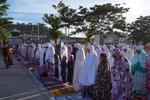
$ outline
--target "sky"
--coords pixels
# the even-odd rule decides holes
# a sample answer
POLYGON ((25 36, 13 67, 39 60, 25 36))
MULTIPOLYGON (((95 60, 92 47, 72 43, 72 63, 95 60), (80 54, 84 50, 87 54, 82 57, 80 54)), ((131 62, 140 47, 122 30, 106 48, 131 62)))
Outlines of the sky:
MULTIPOLYGON (((46 13, 52 13, 56 14, 56 11, 52 8, 52 4, 58 4, 61 0, 12 0, 8 0, 8 3, 11 5, 9 10, 8 11, 8 16, 12 17, 14 22, 37 23, 44 23, 44 21, 42 19, 43 14, 46 13)), ((94 6, 96 4, 100 4, 111 3, 116 4, 120 3, 121 4, 125 3, 124 7, 129 7, 130 9, 128 13, 127 13, 123 15, 127 17, 126 21, 128 22, 132 22, 136 20, 136 18, 137 18, 142 15, 145 16, 150 14, 150 8, 149 3, 150 5, 150 0, 62 0, 63 2, 71 7, 76 9, 80 6, 89 7, 94 6)))

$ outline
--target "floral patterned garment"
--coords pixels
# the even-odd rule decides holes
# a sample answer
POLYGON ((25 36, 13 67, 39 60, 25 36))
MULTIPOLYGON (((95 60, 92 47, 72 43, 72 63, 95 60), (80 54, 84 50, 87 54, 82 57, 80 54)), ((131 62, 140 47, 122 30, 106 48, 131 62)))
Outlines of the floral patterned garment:
POLYGON ((126 59, 122 59, 118 61, 114 61, 114 63, 112 69, 111 68, 112 74, 112 100, 132 100, 132 85, 131 72, 129 63, 126 59))
POLYGON ((149 53, 146 59, 145 65, 147 69, 147 79, 146 84, 147 90, 147 94, 150 94, 150 55, 149 53))
POLYGON ((111 100, 111 91, 112 87, 111 80, 111 73, 109 67, 107 63, 100 63, 98 67, 96 78, 95 88, 94 86, 95 90, 96 93, 95 94, 95 100, 111 100))

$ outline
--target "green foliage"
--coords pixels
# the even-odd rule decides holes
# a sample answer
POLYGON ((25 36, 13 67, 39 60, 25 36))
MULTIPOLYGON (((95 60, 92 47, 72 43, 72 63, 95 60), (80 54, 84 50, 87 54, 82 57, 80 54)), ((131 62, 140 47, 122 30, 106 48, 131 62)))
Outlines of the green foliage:
POLYGON ((8 38, 10 35, 11 34, 4 29, 9 26, 10 26, 12 22, 8 20, 12 19, 10 18, 5 17, 6 13, 7 15, 7 11, 9 8, 9 4, 5 3, 8 1, 6 0, 0 0, 0 40, 4 40, 8 38))
POLYGON ((91 39, 92 38, 86 37, 83 41, 84 44, 90 43, 91 39))
POLYGON ((4 28, 12 23, 13 22, 9 21, 11 19, 13 18, 8 18, 3 16, 7 15, 7 10, 8 10, 10 5, 5 2, 8 0, 0 0, 0 27, 3 27, 4 28))
POLYGON ((43 19, 47 24, 51 25, 52 29, 59 30, 57 29, 61 28, 61 19, 53 14, 47 15, 49 14, 44 14, 43 19))
POLYGON ((5 40, 12 35, 10 34, 12 33, 5 31, 7 30, 5 30, 1 28, 0 29, 0 41, 5 40))
POLYGON ((108 3, 100 5, 96 5, 92 7, 88 8, 81 6, 77 9, 70 8, 70 7, 66 5, 61 1, 56 5, 52 5, 55 10, 57 10, 57 11, 59 15, 57 16, 52 15, 54 14, 47 15, 49 14, 45 14, 43 18, 44 21, 52 26, 52 29, 58 29, 64 27, 73 28, 76 30, 70 33, 74 34, 79 33, 81 33, 79 32, 86 33, 87 39, 90 40, 92 36, 96 33, 104 33, 111 29, 118 29, 124 31, 125 31, 126 27, 125 17, 123 17, 123 14, 127 12, 128 12, 129 8, 125 8, 123 7, 119 4, 113 5, 110 3, 108 3))
POLYGON ((80 20, 80 19, 77 15, 76 10, 72 8, 69 8, 69 6, 67 6, 61 1, 61 2, 57 4, 59 5, 53 5, 53 9, 54 7, 55 11, 56 9, 59 14, 59 18, 61 19, 62 23, 61 22, 61 27, 66 27, 70 28, 71 26, 78 25, 80 20))
POLYGON ((57 43, 57 39, 58 39, 63 36, 63 33, 61 31, 53 29, 50 29, 49 31, 49 35, 50 39, 54 40, 55 42, 56 45, 57 43))
POLYGON ((120 4, 113 5, 110 3, 106 3, 108 4, 99 5, 95 5, 95 6, 90 8, 89 13, 88 11, 87 19, 86 19, 88 22, 95 23, 95 25, 97 28, 99 32, 103 32, 103 33, 107 31, 111 28, 112 29, 116 28, 117 29, 121 29, 122 31, 123 27, 119 27, 117 26, 122 26, 122 24, 126 24, 125 21, 125 17, 123 17, 123 13, 126 13, 128 10, 128 8, 121 7, 120 4))
POLYGON ((6 3, 7 0, 0 0, 0 17, 6 14, 7 9, 8 11, 9 5, 7 4, 6 3))
POLYGON ((136 40, 133 42, 137 42, 135 43, 142 41, 145 43, 150 42, 150 16, 144 16, 146 17, 140 16, 141 17, 137 18, 137 20, 128 25, 128 31, 131 32, 131 36, 132 40, 136 40))
POLYGON ((62 36, 63 34, 61 31, 53 29, 50 29, 49 33, 52 40, 56 40, 62 36))
MULTIPOLYGON (((51 29, 49 31, 49 35, 50 39, 55 40, 55 44, 56 43, 57 39, 61 37, 63 34, 60 30, 59 32, 59 29, 65 26, 62 24, 62 20, 61 20, 60 16, 57 16, 53 14, 47 15, 49 14, 44 14, 43 19, 45 22, 51 26, 51 29)), ((65 9, 63 3, 61 3, 57 6, 53 5, 53 6, 56 10, 59 6, 60 9, 62 7, 65 13, 66 11, 66 7, 65 9)), ((62 12, 61 12, 62 14, 64 13, 62 12)))
POLYGON ((82 20, 84 17, 84 20, 82 21, 86 22, 82 25, 78 27, 75 28, 77 29, 75 33, 78 32, 86 32, 86 34, 87 38, 91 38, 95 33, 105 33, 111 29, 111 30, 115 29, 119 29, 120 30, 125 31, 126 27, 125 17, 123 17, 123 13, 124 13, 128 12, 129 8, 120 7, 122 6, 119 4, 113 5, 110 3, 106 3, 108 4, 98 5, 93 6, 95 7, 90 7, 90 9, 85 8, 81 6, 79 8, 80 11, 78 12, 78 16, 81 16, 82 20), (91 31, 93 32, 89 32, 89 30, 91 31))

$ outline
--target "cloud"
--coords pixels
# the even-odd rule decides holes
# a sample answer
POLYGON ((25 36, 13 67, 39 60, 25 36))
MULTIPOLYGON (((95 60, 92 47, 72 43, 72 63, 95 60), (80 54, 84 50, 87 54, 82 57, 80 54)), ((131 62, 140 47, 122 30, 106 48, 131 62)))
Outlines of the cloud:
POLYGON ((9 2, 11 6, 10 11, 23 12, 29 12, 34 13, 32 12, 37 13, 44 13, 42 14, 46 13, 55 12, 55 11, 52 7, 51 5, 54 4, 58 3, 56 1, 58 0, 8 0, 8 4, 9 2))
MULTIPOLYGON (((16 14, 14 13, 10 15, 16 20, 30 21, 34 20, 35 21, 42 21, 42 18, 41 18, 44 13, 55 13, 57 12, 53 9, 52 4, 56 4, 60 2, 61 0, 15 0, 8 0, 8 2, 11 6, 9 12, 13 12, 13 11, 17 12, 21 12, 38 13, 42 13, 40 14, 16 14)), ((96 4, 112 3, 115 4, 122 3, 120 4, 126 3, 125 7, 129 7, 130 9, 130 11, 126 14, 124 15, 127 17, 127 21, 130 22, 134 21, 135 19, 141 15, 146 15, 150 14, 150 8, 149 3, 150 5, 150 0, 62 0, 67 6, 68 4, 70 7, 77 8, 81 5, 85 7, 90 7, 95 5, 96 4)))
POLYGON ((126 2, 126 6, 130 8, 129 12, 126 14, 124 15, 127 17, 127 21, 130 22, 132 22, 136 20, 136 18, 140 17, 138 16, 143 16, 150 15, 150 5, 149 7, 150 1, 148 0, 127 0, 126 2))

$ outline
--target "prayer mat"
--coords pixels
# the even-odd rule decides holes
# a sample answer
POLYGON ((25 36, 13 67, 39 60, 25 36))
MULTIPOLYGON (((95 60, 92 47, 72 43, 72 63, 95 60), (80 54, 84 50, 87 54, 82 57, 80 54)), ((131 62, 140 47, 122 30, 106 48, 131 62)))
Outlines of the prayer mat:
POLYGON ((16 57, 18 62, 22 62, 23 60, 24 59, 20 56, 18 56, 16 57))
POLYGON ((28 61, 24 62, 24 67, 28 68, 32 67, 32 63, 30 62, 26 62, 28 61))
POLYGON ((134 96, 134 99, 132 100, 148 100, 146 96, 134 96))
POLYGON ((74 93, 76 93, 76 92, 72 86, 68 86, 63 88, 52 90, 50 90, 49 93, 54 96, 59 96, 66 95, 74 93))
POLYGON ((62 89, 60 88, 65 88, 65 85, 61 84, 56 84, 58 85, 48 86, 47 85, 47 89, 51 91, 53 90, 62 89))
POLYGON ((47 86, 52 86, 56 85, 63 84, 63 82, 55 78, 42 78, 41 80, 40 78, 40 81, 44 86, 49 87, 47 86))
POLYGON ((44 78, 40 78, 40 81, 43 82, 50 82, 48 81, 53 82, 61 82, 61 83, 63 82, 56 78, 52 78, 46 77, 44 78))
POLYGON ((30 72, 32 76, 33 77, 37 79, 41 78, 40 77, 39 73, 36 71, 30 71, 30 72))
POLYGON ((48 81, 49 82, 44 82, 44 85, 48 86, 59 85, 57 84, 62 84, 62 82, 60 82, 48 81))
POLYGON ((51 99, 54 100, 93 100, 90 98, 84 98, 79 94, 81 93, 72 93, 72 94, 60 96, 54 97, 52 95, 51 99))

